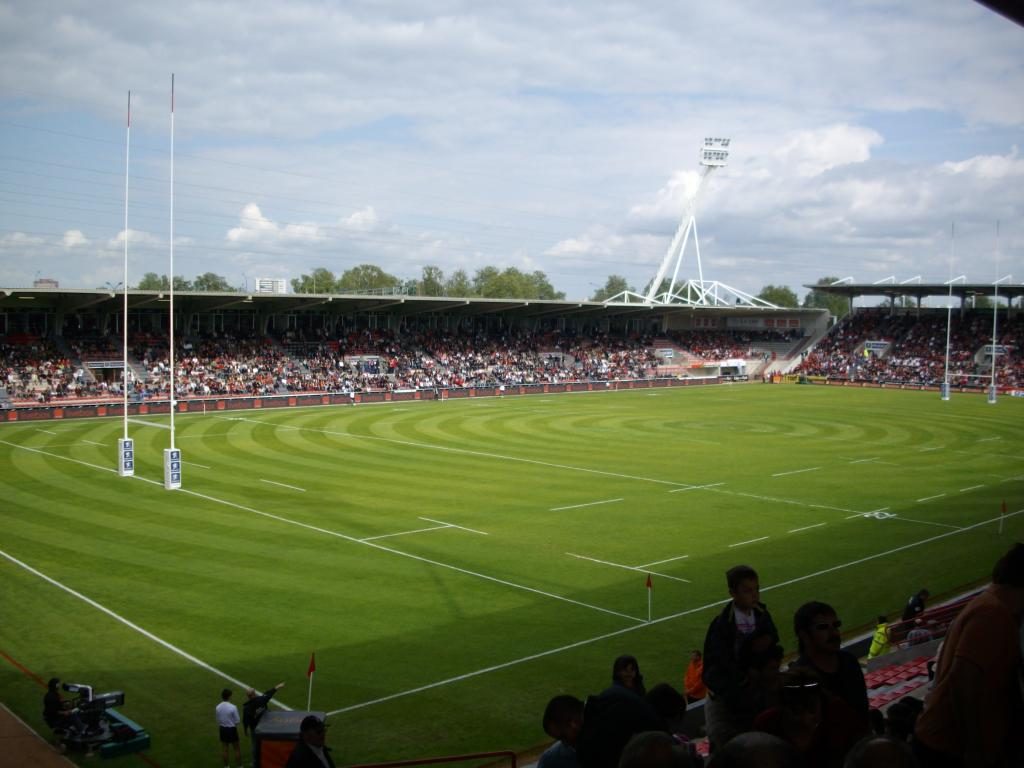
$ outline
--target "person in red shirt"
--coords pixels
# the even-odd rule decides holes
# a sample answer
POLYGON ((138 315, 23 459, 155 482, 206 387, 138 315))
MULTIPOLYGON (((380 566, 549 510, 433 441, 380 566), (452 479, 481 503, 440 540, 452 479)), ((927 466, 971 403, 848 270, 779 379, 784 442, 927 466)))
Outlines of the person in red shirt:
POLYGON ((702 679, 703 671, 703 657, 700 650, 694 649, 691 653, 690 661, 685 672, 684 681, 684 690, 688 703, 704 699, 707 693, 707 689, 702 679))

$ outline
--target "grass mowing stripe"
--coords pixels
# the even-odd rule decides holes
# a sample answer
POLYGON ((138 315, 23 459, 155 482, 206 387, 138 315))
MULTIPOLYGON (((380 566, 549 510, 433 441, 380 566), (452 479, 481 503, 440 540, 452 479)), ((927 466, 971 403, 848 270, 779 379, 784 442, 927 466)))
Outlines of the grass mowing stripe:
MULTIPOLYGON (((367 546, 397 555, 451 570, 471 576, 572 604, 641 623, 643 619, 617 611, 570 598, 457 566, 377 544, 323 528, 252 508, 226 500, 214 497, 184 488, 180 488, 173 492, 189 495, 219 504, 225 505, 281 522, 367 546)), ((43 451, 0 441, 10 446, 112 472, 116 470, 101 467, 43 451)), ((134 479, 157 485, 162 485, 158 481, 134 475, 134 479)))
MULTIPOLYGON (((576 466, 549 462, 526 458, 446 446, 434 445, 426 443, 345 432, 317 428, 303 427, 301 429, 360 440, 378 441, 406 446, 493 459, 501 461, 510 461, 572 471, 645 482, 676 486, 687 486, 687 483, 678 482, 576 466)), ((257 420, 240 418, 239 421, 246 421, 261 424, 269 424, 257 420)))
MULTIPOLYGON (((80 600, 175 654, 223 679, 248 690, 251 686, 225 673, 175 645, 161 638, 80 592, 58 581, 16 558, 0 549, 0 557, 80 600)), ((275 704, 285 710, 292 709, 273 698, 275 704)))
MULTIPOLYGON (((724 599, 645 622, 638 626, 628 627, 520 658, 421 686, 327 712, 331 716, 368 707, 388 701, 522 664, 639 630, 655 624, 660 624, 723 605, 729 600, 724 599)), ((761 588, 762 592, 789 586, 933 542, 999 521, 997 517, 958 530, 942 534, 888 550, 761 588)), ((1022 509, 1002 516, 1006 518, 1024 513, 1022 509)))

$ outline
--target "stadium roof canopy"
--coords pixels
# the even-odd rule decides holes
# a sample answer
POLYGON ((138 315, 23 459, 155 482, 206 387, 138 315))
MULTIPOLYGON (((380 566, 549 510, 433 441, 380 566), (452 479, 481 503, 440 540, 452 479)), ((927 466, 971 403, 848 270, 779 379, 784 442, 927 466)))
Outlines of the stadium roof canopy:
MULTIPOLYGON (((314 311, 340 315, 381 312, 409 316, 433 313, 456 313, 462 315, 500 314, 519 317, 566 317, 590 315, 596 317, 658 316, 709 313, 736 315, 759 315, 777 313, 819 313, 821 309, 701 306, 676 304, 578 301, 432 297, 399 295, 229 293, 175 291, 175 313, 206 313, 218 311, 252 309, 269 315, 314 311)), ((92 311, 116 313, 123 309, 122 292, 101 289, 19 288, 0 288, 0 311, 37 308, 43 311, 77 312, 92 311)), ((167 308, 169 301, 169 291, 129 290, 128 295, 129 310, 167 308)))
MULTIPOLYGON (((969 283, 963 282, 939 283, 906 282, 898 283, 892 282, 858 283, 850 281, 841 281, 828 285, 817 285, 805 284, 804 287, 825 293, 847 297, 851 300, 861 296, 884 296, 894 299, 898 297, 911 297, 919 299, 930 296, 948 297, 951 293, 963 302, 967 297, 980 296, 994 296, 997 286, 993 283, 969 283)), ((998 296, 1011 299, 1020 299, 1024 294, 1024 284, 1007 282, 998 284, 998 296)))

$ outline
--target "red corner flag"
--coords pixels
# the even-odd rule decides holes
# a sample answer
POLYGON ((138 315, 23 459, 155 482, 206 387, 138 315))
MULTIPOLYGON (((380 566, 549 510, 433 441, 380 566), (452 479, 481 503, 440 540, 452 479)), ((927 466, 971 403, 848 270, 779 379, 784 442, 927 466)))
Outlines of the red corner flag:
POLYGON ((649 574, 648 572, 646 580, 646 587, 648 595, 648 624, 651 620, 652 614, 652 602, 653 586, 650 572, 649 574))
POLYGON ((312 652, 307 672, 307 677, 311 677, 316 670, 315 657, 315 652, 312 652))
POLYGON ((651 574, 647 574, 646 585, 646 587, 649 591, 653 587, 652 583, 651 574))

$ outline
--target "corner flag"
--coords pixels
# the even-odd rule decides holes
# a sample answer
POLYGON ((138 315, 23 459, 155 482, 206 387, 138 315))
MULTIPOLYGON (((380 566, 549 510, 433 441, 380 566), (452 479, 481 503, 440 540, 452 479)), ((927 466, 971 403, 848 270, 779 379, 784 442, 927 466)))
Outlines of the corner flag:
POLYGON ((648 572, 646 579, 646 586, 648 597, 648 623, 650 623, 652 615, 652 598, 653 586, 651 576, 648 572))
POLYGON ((316 669, 315 656, 315 652, 311 652, 311 656, 307 672, 307 677, 309 681, 307 703, 307 710, 311 709, 311 695, 313 675, 316 669))

